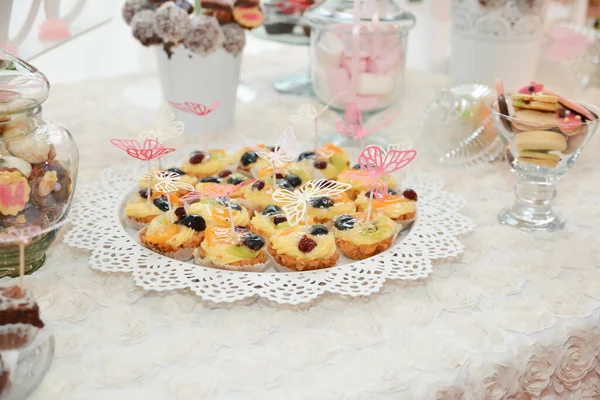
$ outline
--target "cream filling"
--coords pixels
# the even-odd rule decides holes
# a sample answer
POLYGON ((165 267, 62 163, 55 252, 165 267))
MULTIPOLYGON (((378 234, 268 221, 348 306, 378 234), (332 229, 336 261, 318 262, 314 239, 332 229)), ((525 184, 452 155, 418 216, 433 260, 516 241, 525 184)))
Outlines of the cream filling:
MULTIPOLYGON (((396 229, 396 223, 385 214, 379 214, 374 217, 371 223, 367 223, 364 219, 360 219, 357 221, 352 229, 343 230, 333 229, 334 235, 341 240, 350 242, 357 245, 372 245, 386 240, 393 236, 396 229)), ((366 218, 366 214, 362 213, 357 216, 357 218, 366 218)))
POLYGON ((299 260, 306 260, 327 259, 332 257, 336 252, 335 237, 331 234, 316 236, 306 233, 305 226, 278 231, 269 238, 272 246, 277 253, 281 255, 287 255, 299 260), (317 245, 312 251, 305 253, 299 250, 298 246, 299 240, 305 235, 317 243, 317 245))
MULTIPOLYGON (((226 227, 230 227, 230 217, 228 208, 219 204, 215 201, 204 201, 191 204, 186 212, 189 214, 194 214, 202 216, 205 219, 207 227, 212 227, 217 226, 226 227)), ((250 219, 248 211, 243 206, 241 210, 232 210, 233 218, 235 226, 246 226, 250 219)))
POLYGON ((142 218, 150 216, 157 216, 162 214, 162 211, 155 206, 152 201, 148 203, 147 199, 141 199, 133 202, 127 203, 124 210, 125 215, 130 218, 142 218))

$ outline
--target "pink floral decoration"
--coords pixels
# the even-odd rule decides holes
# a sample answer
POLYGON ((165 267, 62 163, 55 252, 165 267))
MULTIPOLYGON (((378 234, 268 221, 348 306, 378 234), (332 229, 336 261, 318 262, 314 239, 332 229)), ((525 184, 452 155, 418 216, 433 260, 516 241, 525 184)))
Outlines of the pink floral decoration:
POLYGON ((209 114, 221 105, 221 101, 217 101, 211 105, 207 106, 201 104, 189 102, 181 103, 173 102, 169 102, 170 105, 179 110, 183 112, 188 113, 194 114, 198 116, 205 116, 209 114))
POLYGON ((350 179, 363 181, 370 189, 373 195, 378 198, 383 198, 387 193, 387 184, 381 177, 397 171, 407 166, 416 156, 417 152, 414 150, 396 150, 392 149, 386 152, 379 146, 372 145, 365 148, 359 156, 358 161, 361 170, 351 170, 345 172, 345 176, 350 179))
POLYGON ((110 142, 117 147, 125 151, 130 156, 142 161, 149 161, 158 158, 175 151, 175 148, 167 148, 161 144, 157 139, 146 139, 141 145, 139 141, 130 139, 111 139, 110 142))
POLYGON ((355 140, 362 139, 371 134, 379 130, 383 127, 391 122, 395 118, 391 118, 381 124, 375 128, 368 130, 364 128, 362 115, 358 106, 356 103, 350 103, 344 115, 344 120, 336 122, 336 129, 342 136, 351 138, 355 140))
POLYGON ((237 185, 225 185, 213 184, 209 183, 202 185, 202 189, 188 193, 179 199, 184 202, 192 201, 197 199, 206 198, 229 198, 231 194, 236 192, 246 186, 254 182, 255 181, 251 179, 249 179, 244 181, 237 185))

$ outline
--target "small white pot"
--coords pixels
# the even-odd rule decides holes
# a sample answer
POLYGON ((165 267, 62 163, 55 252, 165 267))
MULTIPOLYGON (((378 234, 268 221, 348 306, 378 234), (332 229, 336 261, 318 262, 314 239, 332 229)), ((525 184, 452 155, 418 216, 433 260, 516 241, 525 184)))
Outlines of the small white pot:
POLYGON ((170 59, 162 46, 157 46, 156 51, 159 74, 165 100, 179 103, 192 102, 208 106, 218 101, 222 102, 219 107, 207 116, 201 117, 174 109, 177 119, 185 123, 185 133, 192 134, 213 133, 227 129, 233 124, 234 119, 242 56, 234 56, 221 48, 208 56, 199 56, 181 45, 173 48, 170 59))

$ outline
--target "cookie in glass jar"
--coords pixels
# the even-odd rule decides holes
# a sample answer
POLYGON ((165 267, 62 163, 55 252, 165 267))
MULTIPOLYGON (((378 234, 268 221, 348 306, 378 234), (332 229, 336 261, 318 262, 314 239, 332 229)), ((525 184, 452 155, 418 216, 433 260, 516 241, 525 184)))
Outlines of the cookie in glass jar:
POLYGON ((31 190, 27 177, 22 172, 15 168, 0 168, 0 214, 5 216, 10 215, 16 216, 19 212, 23 211, 30 198, 31 190))
POLYGON ((40 209, 48 213, 51 219, 55 219, 61 216, 72 192, 72 181, 68 171, 59 161, 54 160, 50 160, 44 163, 32 165, 32 171, 29 177, 29 184, 31 187, 31 200, 34 205, 40 209))

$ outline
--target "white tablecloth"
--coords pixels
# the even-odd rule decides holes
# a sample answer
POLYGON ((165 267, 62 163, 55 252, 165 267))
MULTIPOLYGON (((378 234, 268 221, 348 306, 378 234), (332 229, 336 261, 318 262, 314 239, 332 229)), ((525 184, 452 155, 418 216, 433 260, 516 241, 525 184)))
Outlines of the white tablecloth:
MULTIPOLYGON (((480 382, 495 369, 494 363, 526 363, 536 343, 555 344, 565 340, 574 329, 595 327, 600 310, 600 241, 596 226, 599 219, 600 174, 596 169, 600 139, 594 139, 570 174, 560 184, 556 204, 567 220, 566 230, 553 234, 530 234, 497 225, 496 212, 512 202, 514 178, 504 162, 461 170, 450 170, 420 162, 410 168, 434 171, 445 176, 447 189, 469 198, 465 213, 478 223, 475 232, 462 239, 466 247, 463 257, 437 264, 429 279, 416 282, 389 282, 373 297, 349 299, 331 295, 300 309, 259 302, 230 306, 206 305, 189 292, 149 293, 135 287, 131 277, 93 272, 87 265, 87 254, 56 241, 44 268, 26 279, 26 286, 34 292, 46 317, 55 325, 57 348, 53 366, 33 399, 267 399, 433 399, 438 389, 480 382)), ((71 128, 81 151, 80 183, 96 179, 101 168, 127 159, 107 142, 110 137, 128 137, 128 126, 150 124, 153 112, 133 105, 132 101, 159 94, 156 75, 149 73, 88 81, 78 85, 53 87, 44 113, 71 128)), ((212 138, 211 145, 230 144, 236 132, 270 141, 286 128, 288 115, 305 99, 277 96, 269 86, 272 76, 303 69, 304 48, 291 48, 245 58, 242 80, 259 94, 253 101, 239 104, 238 125, 228 135, 212 138)), ((396 120, 385 132, 400 141, 415 136, 422 107, 446 79, 409 71, 406 92, 396 120)), ((325 117, 322 130, 332 132, 335 113, 325 117)))

